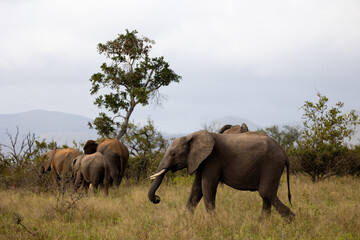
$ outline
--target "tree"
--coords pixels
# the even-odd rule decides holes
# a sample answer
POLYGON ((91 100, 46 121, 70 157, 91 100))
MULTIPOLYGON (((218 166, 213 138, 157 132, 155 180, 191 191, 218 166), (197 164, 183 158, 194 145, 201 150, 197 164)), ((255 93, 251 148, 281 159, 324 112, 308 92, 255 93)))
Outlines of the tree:
POLYGON ((311 176, 312 180, 314 181, 338 174, 346 173, 348 168, 351 167, 347 157, 345 156, 348 151, 345 145, 345 140, 351 138, 355 131, 356 127, 360 124, 359 117, 355 114, 355 110, 351 110, 349 114, 342 114, 341 109, 344 105, 343 101, 336 103, 334 107, 327 107, 328 98, 318 93, 317 95, 319 99, 317 103, 306 101, 302 108, 304 111, 303 117, 304 121, 304 129, 302 133, 302 139, 299 143, 299 147, 295 153, 299 158, 300 164, 304 171, 311 176))
POLYGON ((343 145, 345 139, 351 139, 351 137, 355 132, 356 127, 360 124, 359 117, 355 114, 355 110, 351 110, 349 114, 342 114, 340 109, 344 107, 344 103, 339 101, 335 106, 330 108, 327 106, 328 98, 318 93, 319 100, 316 104, 309 101, 306 101, 302 108, 305 111, 303 115, 304 125, 303 137, 305 145, 312 148, 318 148, 325 144, 333 147, 337 147, 343 145))
POLYGON ((289 150, 289 149, 294 147, 294 145, 299 138, 301 134, 301 131, 299 130, 299 126, 292 126, 286 125, 280 130, 279 126, 275 125, 272 126, 265 129, 266 130, 261 129, 260 131, 264 132, 276 140, 285 150, 289 150))
POLYGON ((128 147, 130 152, 130 157, 126 174, 129 177, 134 178, 138 181, 142 178, 147 178, 148 174, 155 172, 163 153, 165 152, 168 145, 168 142, 158 130, 156 129, 152 120, 148 119, 147 125, 142 127, 138 125, 133 124, 129 124, 129 128, 127 134, 125 135, 124 142, 128 147))
POLYGON ((217 132, 219 131, 221 127, 221 123, 218 121, 203 121, 201 124, 201 128, 204 130, 211 132, 217 132))
POLYGON ((152 47, 155 42, 146 37, 138 37, 136 30, 131 32, 126 29, 126 34, 121 34, 114 41, 109 41, 105 44, 98 44, 98 50, 99 54, 104 54, 107 58, 111 60, 110 64, 104 62, 101 66, 101 72, 93 74, 91 78, 92 87, 90 91, 91 95, 98 94, 101 89, 106 89, 111 92, 101 94, 95 98, 94 104, 100 108, 104 108, 114 115, 110 116, 103 112, 91 123, 89 123, 90 128, 95 128, 100 135, 120 139, 126 134, 131 115, 138 104, 143 106, 148 105, 151 100, 159 100, 159 94, 158 90, 163 86, 167 86, 173 82, 179 82, 181 77, 173 71, 163 57, 156 57, 152 58, 148 55, 152 47))

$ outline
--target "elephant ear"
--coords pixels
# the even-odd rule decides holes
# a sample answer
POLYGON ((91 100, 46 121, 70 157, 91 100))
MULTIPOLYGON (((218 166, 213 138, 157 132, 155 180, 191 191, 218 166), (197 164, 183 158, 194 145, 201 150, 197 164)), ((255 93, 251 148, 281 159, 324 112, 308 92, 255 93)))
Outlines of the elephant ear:
POLYGON ((47 172, 51 170, 51 164, 56 152, 56 148, 55 150, 52 150, 45 154, 45 159, 46 157, 47 161, 44 167, 44 171, 47 172))
POLYGON ((241 131, 242 133, 247 132, 249 131, 248 127, 244 122, 241 126, 241 131))
POLYGON ((214 139, 211 137, 210 133, 204 130, 205 131, 199 131, 192 134, 188 136, 188 144, 189 148, 188 157, 188 173, 191 174, 195 172, 199 166, 211 153, 214 147, 215 143, 214 139))
POLYGON ((232 127, 232 125, 228 124, 226 125, 225 125, 217 132, 220 134, 224 133, 224 132, 232 127))

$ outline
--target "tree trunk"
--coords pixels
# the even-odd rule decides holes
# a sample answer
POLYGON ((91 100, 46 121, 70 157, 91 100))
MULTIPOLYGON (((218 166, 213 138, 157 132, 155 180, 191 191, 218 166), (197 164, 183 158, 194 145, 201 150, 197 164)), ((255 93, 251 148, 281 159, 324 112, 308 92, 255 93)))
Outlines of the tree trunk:
POLYGON ((129 120, 132 113, 137 103, 136 103, 133 95, 131 95, 130 106, 129 110, 128 110, 123 124, 120 131, 117 136, 116 138, 120 141, 122 137, 126 134, 128 125, 129 124, 129 120))

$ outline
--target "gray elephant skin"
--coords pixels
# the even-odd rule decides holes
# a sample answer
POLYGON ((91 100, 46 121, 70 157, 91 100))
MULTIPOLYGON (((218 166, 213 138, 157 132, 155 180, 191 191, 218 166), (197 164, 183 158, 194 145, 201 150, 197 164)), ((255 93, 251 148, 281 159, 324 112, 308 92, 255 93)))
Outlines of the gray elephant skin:
POLYGON ((97 142, 93 140, 88 140, 84 146, 84 154, 92 154, 96 152, 99 152, 104 155, 106 167, 106 177, 104 180, 105 187, 107 188, 112 185, 119 186, 121 182, 124 175, 127 163, 129 157, 129 153, 127 147, 122 143, 116 139, 108 139, 104 138, 97 142))
POLYGON ((280 215, 290 221, 294 219, 295 214, 278 199, 277 194, 280 179, 285 166, 287 167, 288 199, 291 204, 291 197, 289 181, 289 160, 286 154, 276 141, 265 134, 254 132, 247 132, 240 134, 222 134, 212 133, 205 131, 199 131, 184 137, 176 138, 167 150, 163 158, 158 167, 157 173, 150 177, 155 179, 150 188, 148 194, 149 200, 155 204, 160 202, 160 197, 154 194, 160 185, 166 172, 170 170, 174 172, 181 169, 186 168, 189 174, 196 173, 195 178, 186 207, 192 214, 200 201, 203 197, 206 210, 211 213, 215 210, 215 198, 218 184, 221 182, 231 187, 239 190, 258 191, 263 201, 263 206, 260 220, 271 214, 271 205, 280 213, 280 215))
POLYGON ((52 150, 42 155, 42 157, 46 163, 42 169, 42 173, 48 172, 51 171, 54 182, 59 188, 60 186, 62 181, 67 180, 73 180, 72 177, 72 169, 71 164, 73 159, 81 154, 80 152, 72 148, 66 148, 64 149, 58 149, 52 150))
MULTIPOLYGON (((76 173, 75 188, 79 188, 82 183, 87 194, 89 187, 90 184, 92 184, 94 189, 94 193, 99 186, 104 188, 104 182, 106 171, 106 165, 104 156, 101 153, 97 152, 95 153, 86 155, 84 154, 77 157, 73 160, 72 165, 73 171, 76 173)), ((107 196, 108 194, 108 186, 105 186, 104 191, 107 196)))
POLYGON ((228 124, 223 126, 219 131, 218 133, 221 134, 235 134, 242 133, 250 131, 249 130, 246 124, 244 122, 241 126, 239 125, 232 125, 228 124))

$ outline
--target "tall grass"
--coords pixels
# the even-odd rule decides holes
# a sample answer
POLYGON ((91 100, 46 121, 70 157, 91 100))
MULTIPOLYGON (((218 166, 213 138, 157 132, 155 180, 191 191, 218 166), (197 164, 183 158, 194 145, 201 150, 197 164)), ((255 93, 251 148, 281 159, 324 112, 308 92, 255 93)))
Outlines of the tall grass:
MULTIPOLYGON (((202 200, 192 216, 184 210, 191 187, 191 181, 187 178, 178 177, 175 181, 162 184, 157 193, 163 199, 157 206, 149 202, 147 198, 147 193, 150 183, 138 185, 124 182, 119 189, 111 189, 109 197, 105 197, 101 194, 95 196, 91 194, 77 202, 76 207, 64 213, 56 210, 56 197, 49 193, 37 194, 22 190, 0 190, 0 239, 155 239, 360 239, 360 179, 353 177, 335 177, 315 183, 308 178, 301 176, 292 176, 291 181, 292 200, 293 204, 291 208, 296 215, 296 219, 291 224, 287 224, 274 209, 270 218, 262 222, 258 221, 263 203, 257 192, 248 192, 238 191, 223 185, 219 186, 216 201, 216 216, 211 216, 206 213, 202 200)), ((286 180, 283 176, 278 196, 288 206, 286 180)))

